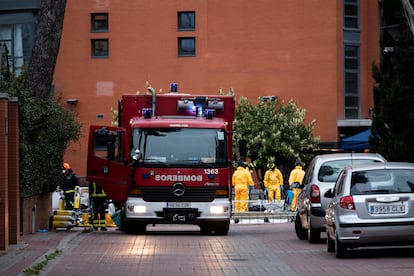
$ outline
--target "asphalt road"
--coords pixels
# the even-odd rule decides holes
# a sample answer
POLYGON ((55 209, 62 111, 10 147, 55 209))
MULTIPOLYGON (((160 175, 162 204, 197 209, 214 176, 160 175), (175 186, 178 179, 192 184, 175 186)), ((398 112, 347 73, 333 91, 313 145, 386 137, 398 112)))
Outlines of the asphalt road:
POLYGON ((414 247, 405 247, 378 249, 366 248, 353 251, 347 259, 336 259, 333 253, 327 252, 324 238, 319 244, 310 244, 306 241, 301 241, 296 238, 293 223, 247 224, 232 224, 228 236, 207 236, 201 235, 197 226, 171 225, 148 226, 148 233, 144 235, 128 235, 113 228, 106 232, 95 232, 79 231, 62 249, 62 254, 47 263, 40 275, 183 275, 337 275, 405 275, 414 275, 414 247))

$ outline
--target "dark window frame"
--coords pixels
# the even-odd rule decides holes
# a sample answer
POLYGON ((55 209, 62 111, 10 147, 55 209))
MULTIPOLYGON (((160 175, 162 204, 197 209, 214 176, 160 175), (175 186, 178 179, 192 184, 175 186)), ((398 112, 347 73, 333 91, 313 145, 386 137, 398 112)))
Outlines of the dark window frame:
POLYGON ((357 0, 344 0, 343 12, 344 28, 347 29, 359 29, 360 22, 359 13, 360 15, 359 6, 359 1, 357 0))
POLYGON ((15 73, 16 75, 20 75, 23 71, 25 66, 29 64, 34 44, 35 20, 35 15, 31 12, 5 12, 0 18, 1 31, 3 32, 0 41, 0 47, 2 51, 1 56, 5 53, 7 47, 7 59, 2 60, 2 64, 8 62, 10 67, 11 72, 15 73))
POLYGON ((101 38, 97 39, 91 39, 91 56, 95 58, 105 58, 109 57, 109 39, 105 38, 101 38), (106 50, 104 49, 105 47, 101 47, 96 43, 101 43, 105 44, 106 42, 106 50))
POLYGON ((344 44, 344 115, 345 119, 358 119, 360 116, 360 46, 355 44, 344 44), (355 68, 354 64, 358 64, 355 68), (347 62, 347 60, 351 61, 353 62, 347 62))
POLYGON ((109 30, 109 14, 107 13, 91 13, 91 32, 108 32, 109 30))
POLYGON ((177 12, 177 27, 178 31, 194 31, 196 28, 196 15, 195 11, 181 11, 177 12))
POLYGON ((178 56, 181 57, 192 57, 196 56, 196 38, 194 37, 178 37, 177 41, 178 51, 178 56), (188 47, 183 43, 190 43, 193 42, 192 45, 189 46, 193 48, 194 49, 185 49, 188 47))

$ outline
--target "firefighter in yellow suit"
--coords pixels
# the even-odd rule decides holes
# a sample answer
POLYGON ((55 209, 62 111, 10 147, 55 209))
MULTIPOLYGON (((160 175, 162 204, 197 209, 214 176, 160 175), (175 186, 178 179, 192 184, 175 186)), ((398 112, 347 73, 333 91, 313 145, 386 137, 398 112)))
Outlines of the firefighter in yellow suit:
POLYGON ((107 196, 105 192, 99 185, 94 182, 90 182, 89 187, 89 189, 90 197, 93 203, 93 214, 92 223, 94 230, 98 230, 99 227, 101 231, 105 231, 107 230, 106 225, 106 219, 105 215, 106 211, 107 196))
POLYGON ((237 169, 233 174, 232 179, 232 184, 235 188, 235 212, 248 212, 249 189, 249 185, 251 188, 254 184, 250 171, 246 169, 248 164, 244 162, 239 162, 237 169))
POLYGON ((268 169, 265 174, 264 179, 264 185, 266 188, 268 192, 268 202, 271 203, 276 199, 279 203, 280 202, 281 198, 281 186, 283 186, 283 176, 280 170, 276 168, 276 165, 272 162, 267 165, 268 169))
POLYGON ((305 172, 302 167, 302 163, 300 161, 296 161, 295 166, 295 168, 291 171, 288 182, 289 182, 290 188, 292 191, 293 197, 292 195, 292 200, 290 208, 291 213, 292 212, 296 211, 296 209, 297 199, 301 189, 302 183, 305 173, 305 172))

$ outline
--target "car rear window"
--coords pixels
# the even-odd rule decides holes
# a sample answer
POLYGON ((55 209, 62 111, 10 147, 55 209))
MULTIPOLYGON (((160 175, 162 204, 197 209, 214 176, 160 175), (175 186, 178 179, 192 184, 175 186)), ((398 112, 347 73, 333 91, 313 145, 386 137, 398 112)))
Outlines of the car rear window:
POLYGON ((343 159, 341 160, 336 160, 326 161, 326 162, 322 164, 318 173, 318 181, 323 182, 335 182, 341 171, 345 166, 358 164, 362 164, 378 162, 380 161, 373 159, 343 159))
POLYGON ((402 169, 382 169, 380 170, 360 171, 352 173, 351 184, 351 195, 374 194, 406 193, 414 193, 414 170, 402 169))

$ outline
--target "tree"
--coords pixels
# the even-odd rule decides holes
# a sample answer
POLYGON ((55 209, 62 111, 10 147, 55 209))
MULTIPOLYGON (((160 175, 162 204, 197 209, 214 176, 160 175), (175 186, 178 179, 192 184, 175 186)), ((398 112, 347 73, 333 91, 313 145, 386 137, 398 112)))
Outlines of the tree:
POLYGON ((46 97, 51 95, 53 78, 55 66, 59 50, 66 5, 66 0, 41 0, 36 29, 34 45, 32 52, 32 56, 29 64, 27 80, 27 84, 30 91, 35 95, 39 97, 46 97))
POLYGON ((410 30, 412 35, 414 35, 414 10, 412 0, 401 0, 402 5, 404 12, 405 17, 407 21, 407 24, 410 30))
POLYGON ((19 113, 20 191, 21 196, 25 197, 52 191, 60 184, 61 176, 61 167, 64 152, 69 141, 75 141, 79 138, 81 125, 77 122, 75 114, 64 108, 61 104, 59 98, 51 93, 54 69, 58 53, 66 4, 66 0, 42 0, 38 16, 34 46, 30 63, 27 70, 18 76, 10 71, 7 49, 1 46, 1 68, 0 89, 18 98, 19 113))
POLYGON ((300 152, 301 149, 311 147, 316 148, 318 143, 318 139, 313 137, 313 129, 315 122, 313 121, 306 125, 304 124, 305 110, 298 108, 296 104, 292 101, 285 105, 279 104, 277 100, 271 101, 265 101, 259 100, 256 106, 252 105, 246 98, 241 97, 236 108, 236 117, 234 123, 234 160, 243 161, 248 156, 256 163, 258 179, 262 181, 264 169, 269 161, 275 160, 277 165, 284 165, 293 164, 299 157, 302 161, 306 161, 308 157, 300 152), (247 151, 245 154, 239 151, 239 145, 244 143, 246 144, 247 151))
POLYGON ((376 85, 373 90, 374 94, 374 114, 372 128, 373 135, 370 140, 372 150, 380 153, 387 159, 391 161, 405 161, 414 162, 414 145, 411 138, 414 137, 414 113, 412 107, 414 104, 414 72, 412 69, 414 66, 414 41, 412 33, 407 27, 401 2, 389 0, 383 0, 384 25, 380 43, 382 49, 391 49, 394 51, 384 51, 380 61, 380 65, 373 65, 373 76, 376 82, 376 85), (397 34, 387 26, 401 26, 398 30, 397 34))
POLYGON ((31 93, 25 86, 25 73, 17 77, 13 75, 9 83, 0 82, 0 89, 18 98, 19 110, 19 144, 20 162, 19 166, 20 170, 20 196, 25 197, 52 191, 59 185, 62 177, 61 170, 61 166, 63 159, 63 155, 69 141, 75 141, 79 138, 81 125, 76 120, 75 114, 63 107, 58 99, 51 96, 39 98, 31 93))

